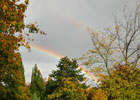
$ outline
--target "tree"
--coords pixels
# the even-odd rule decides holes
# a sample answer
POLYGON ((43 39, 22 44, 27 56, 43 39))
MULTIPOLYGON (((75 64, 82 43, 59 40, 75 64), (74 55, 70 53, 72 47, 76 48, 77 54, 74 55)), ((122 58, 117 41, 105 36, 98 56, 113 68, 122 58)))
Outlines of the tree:
MULTIPOLYGON (((0 68, 1 70, 0 71, 2 72, 0 76, 0 96, 1 100, 31 100, 31 95, 29 91, 26 87, 25 82, 24 73, 23 66, 21 64, 22 61, 21 58, 18 59, 20 63, 14 64, 16 63, 10 62, 8 62, 2 63, 2 61, 0 65, 5 64, 5 65, 7 64, 6 68, 5 66, 0 66, 2 68, 0 68)), ((20 57, 20 55, 21 54, 17 53, 17 57, 20 57)), ((16 62, 18 62, 16 58, 15 61, 16 62)))
POLYGON ((103 75, 100 81, 101 81, 101 84, 100 85, 103 90, 108 94, 108 100, 139 100, 140 98, 140 90, 139 92, 140 88, 140 69, 135 66, 137 65, 129 66, 125 66, 120 65, 116 66, 114 70, 111 71, 111 75, 112 77, 107 76, 109 75, 103 75))
POLYGON ((90 87, 92 88, 89 88, 86 90, 88 99, 86 100, 109 100, 107 98, 107 94, 100 88, 94 87, 90 87))
POLYGON ((32 96, 32 100, 40 100, 40 99, 35 92, 32 96))
POLYGON ((61 79, 61 83, 59 83, 59 87, 51 94, 48 95, 47 98, 43 99, 46 100, 87 100, 87 97, 85 89, 83 89, 82 85, 79 85, 78 81, 73 81, 73 78, 71 77, 67 77, 69 78, 63 78, 61 79))
POLYGON ((22 76, 22 81, 25 82, 25 77, 24 72, 24 68, 21 57, 20 53, 19 52, 20 61, 21 59, 20 65, 20 69, 22 76))
POLYGON ((81 74, 81 70, 79 68, 78 70, 78 65, 76 60, 75 59, 71 60, 67 57, 63 57, 65 58, 61 58, 61 60, 60 60, 58 65, 57 66, 58 69, 57 70, 52 72, 52 74, 50 74, 50 77, 48 81, 47 80, 46 88, 45 92, 41 100, 46 100, 43 98, 48 98, 48 95, 50 95, 60 88, 61 87, 61 83, 62 79, 72 77, 71 81, 74 82, 78 82, 76 83, 83 86, 83 88, 86 88, 86 85, 83 83, 82 83, 84 80, 85 79, 83 74, 81 74))
MULTIPOLYGON (((44 81, 42 76, 40 70, 38 70, 36 63, 32 71, 32 73, 31 81, 30 90, 33 95, 32 98, 33 98, 35 97, 33 96, 37 96, 37 98, 40 98, 42 95, 44 91, 45 86, 44 85, 44 81)), ((33 99, 32 99, 32 100, 33 100, 33 99)))
POLYGON ((108 28, 105 29, 105 32, 96 32, 94 31, 90 28, 88 29, 92 39, 93 45, 93 49, 89 50, 87 54, 82 56, 81 60, 83 60, 83 64, 87 66, 93 66, 92 71, 99 75, 99 73, 104 74, 105 74, 105 72, 110 75, 110 71, 112 70, 113 66, 117 64, 128 65, 128 66, 133 64, 136 63, 138 68, 140 61, 139 63, 140 56, 139 51, 140 53, 140 33, 139 35, 140 29, 140 2, 138 2, 134 11, 133 12, 135 13, 130 13, 130 10, 127 9, 127 6, 124 7, 123 12, 123 17, 120 18, 120 20, 116 18, 115 21, 115 28, 112 29, 108 28))
POLYGON ((83 74, 81 74, 81 69, 78 69, 79 66, 78 65, 76 60, 74 59, 72 59, 72 61, 67 57, 63 57, 65 58, 60 59, 60 61, 58 65, 57 66, 58 69, 57 70, 52 72, 52 74, 50 74, 50 78, 51 78, 56 81, 58 81, 62 79, 63 78, 72 77, 76 77, 73 79, 80 81, 81 82, 85 80, 83 79, 85 79, 83 74))
MULTIPOLYGON (((22 70, 21 66, 21 62, 22 62, 18 51, 20 46, 23 46, 27 48, 30 48, 29 41, 24 38, 23 34, 29 36, 29 34, 23 32, 23 31, 26 27, 29 31, 30 32, 38 33, 39 31, 35 24, 25 25, 24 20, 25 16, 25 12, 29 3, 29 0, 26 0, 21 3, 20 0, 0 0, 0 74, 0 98, 3 100, 30 100, 31 98, 30 94, 25 85, 21 70, 22 70)), ((44 33, 40 31, 43 35, 44 33)))
POLYGON ((117 59, 118 58, 115 54, 119 52, 115 50, 117 49, 113 49, 115 38, 111 35, 107 34, 103 32, 98 33, 98 32, 93 31, 90 29, 88 29, 88 30, 91 35, 92 40, 93 44, 93 48, 90 50, 85 54, 81 57, 80 56, 79 60, 83 61, 82 64, 88 67, 90 67, 92 73, 93 71, 94 73, 94 75, 100 76, 100 74, 106 73, 110 75, 110 69, 109 64, 110 66, 114 64, 115 58, 117 59))

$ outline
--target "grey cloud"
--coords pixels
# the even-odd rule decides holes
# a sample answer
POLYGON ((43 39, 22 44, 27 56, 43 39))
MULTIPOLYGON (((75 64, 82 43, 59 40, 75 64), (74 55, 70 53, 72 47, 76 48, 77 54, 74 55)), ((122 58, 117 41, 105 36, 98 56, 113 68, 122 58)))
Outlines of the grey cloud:
MULTIPOLYGON (((113 20, 112 13, 116 14, 120 12, 123 4, 126 0, 73 0, 31 0, 30 4, 26 13, 27 17, 26 16, 25 22, 28 23, 37 21, 39 25, 40 28, 48 33, 48 35, 47 36, 35 35, 30 35, 36 40, 32 43, 34 43, 43 47, 43 48, 47 48, 56 52, 59 54, 73 58, 79 57, 81 55, 87 52, 87 50, 91 48, 92 47, 92 43, 88 32, 87 31, 87 27, 90 26, 95 30, 99 31, 103 29, 107 26, 112 26, 114 22, 113 20)), ((40 68, 40 69, 43 73, 47 72, 47 73, 51 72, 51 66, 47 67, 40 67, 42 66, 48 66, 49 63, 55 63, 56 65, 56 59, 38 51, 32 49, 31 53, 28 53, 26 49, 21 48, 21 52, 24 65, 25 66, 26 76, 29 76, 30 72, 35 63, 39 64, 40 68)))

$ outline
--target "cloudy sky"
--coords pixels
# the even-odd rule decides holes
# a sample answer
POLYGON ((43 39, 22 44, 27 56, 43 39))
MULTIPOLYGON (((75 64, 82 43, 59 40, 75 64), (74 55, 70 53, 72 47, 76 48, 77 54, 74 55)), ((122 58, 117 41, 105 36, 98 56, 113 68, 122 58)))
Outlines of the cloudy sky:
MULTIPOLYGON (((27 10, 26 15, 25 23, 30 23, 38 21, 39 28, 48 33, 47 34, 46 36, 36 35, 32 35, 32 38, 36 39, 32 43, 40 46, 45 49, 48 49, 55 52, 60 55, 65 56, 67 56, 71 58, 76 58, 82 56, 82 54, 86 53, 91 47, 92 49, 92 44, 90 36, 87 30, 87 27, 91 27, 92 29, 97 31, 101 31, 106 27, 112 26, 114 22, 112 14, 118 15, 120 13, 124 3, 125 3, 125 0, 30 0, 30 4, 27 10)), ((32 48, 30 53, 24 48, 20 48, 20 51, 22 55, 23 62, 25 69, 26 81, 29 82, 31 77, 31 71, 35 64, 37 64, 42 73, 44 78, 48 76, 58 63, 58 59, 52 56, 47 55, 47 53, 44 53, 38 50, 33 49, 32 48)), ((132 0, 128 0, 126 1, 130 1, 132 0)))

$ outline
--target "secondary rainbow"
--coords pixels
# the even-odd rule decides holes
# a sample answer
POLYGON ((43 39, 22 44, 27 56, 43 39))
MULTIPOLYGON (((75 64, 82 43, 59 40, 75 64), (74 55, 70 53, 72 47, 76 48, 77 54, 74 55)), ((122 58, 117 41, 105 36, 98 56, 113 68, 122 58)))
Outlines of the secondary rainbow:
MULTIPOLYGON (((31 44, 31 49, 34 49, 40 52, 42 52, 58 60, 60 60, 63 56, 53 51, 42 47, 34 44, 31 44)), ((99 80, 93 75, 94 74, 89 73, 87 69, 83 67, 79 66, 80 67, 78 68, 82 70, 82 74, 83 73, 89 78, 95 81, 95 83, 99 84, 98 83, 97 81, 99 80)))

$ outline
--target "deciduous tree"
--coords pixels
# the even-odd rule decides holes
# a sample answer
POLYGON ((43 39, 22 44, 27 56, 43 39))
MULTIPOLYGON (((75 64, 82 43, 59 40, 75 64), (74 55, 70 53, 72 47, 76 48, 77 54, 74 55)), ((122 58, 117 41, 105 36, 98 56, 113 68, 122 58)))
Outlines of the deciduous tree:
POLYGON ((138 67, 139 67, 140 51, 140 2, 138 1, 136 6, 132 13, 130 12, 130 8, 126 8, 129 6, 125 6, 123 10, 123 13, 121 17, 119 16, 120 19, 116 18, 115 19, 115 24, 113 29, 109 28, 106 28, 104 32, 96 32, 90 28, 88 29, 92 39, 93 45, 93 49, 89 50, 87 54, 83 55, 84 56, 80 59, 83 60, 83 64, 90 67, 94 73, 99 75, 99 73, 104 74, 106 73, 110 75, 110 71, 111 71, 114 65, 119 64, 128 65, 128 66, 135 63, 137 66, 138 67))
POLYGON ((140 98, 140 90, 139 92, 140 88, 140 69, 135 66, 137 65, 129 66, 125 66, 120 65, 116 66, 114 70, 111 71, 112 78, 107 75, 103 75, 101 81, 100 79, 101 83, 101 88, 106 91, 107 94, 108 92, 108 100, 139 100, 140 98))
POLYGON ((100 88, 96 87, 92 87, 90 88, 89 88, 86 90, 88 99, 86 100, 108 100, 107 94, 100 88))
MULTIPOLYGON (((30 96, 29 92, 26 87, 25 84, 22 74, 21 70, 21 62, 22 62, 18 51, 20 46, 23 46, 27 48, 30 48, 29 42, 25 39, 24 35, 30 36, 22 31, 26 28, 31 32, 38 33, 39 31, 35 24, 25 25, 24 20, 25 16, 25 12, 29 3, 29 0, 22 1, 18 0, 0 0, 0 99, 5 100, 30 100, 30 96)), ((44 33, 40 31, 43 35, 44 33)))
MULTIPOLYGON (((21 60, 19 53, 15 53, 18 55, 15 57, 14 58, 14 62, 0 62, 0 69, 1 73, 0 78, 0 99, 3 100, 31 100, 31 95, 29 91, 26 87, 25 82, 23 67, 21 64, 22 61, 21 60), (21 62, 19 63, 14 63, 16 62, 21 62), (19 57, 19 59, 15 58, 18 57, 19 57)), ((7 57, 5 54, 5 58, 7 57)))
POLYGON ((87 100, 87 96, 86 91, 82 86, 82 85, 79 84, 78 81, 73 81, 73 77, 68 77, 66 78, 62 78, 60 84, 59 82, 59 87, 51 94, 48 95, 47 98, 43 99, 46 100, 87 100))

